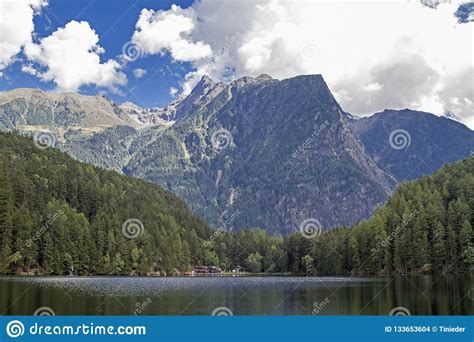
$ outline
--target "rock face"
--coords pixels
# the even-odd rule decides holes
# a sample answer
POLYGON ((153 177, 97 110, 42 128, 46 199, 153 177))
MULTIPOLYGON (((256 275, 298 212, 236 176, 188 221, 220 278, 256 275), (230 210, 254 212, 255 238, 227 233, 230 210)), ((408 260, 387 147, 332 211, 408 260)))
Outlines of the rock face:
POLYGON ((394 175, 400 181, 416 179, 424 175, 431 175, 440 168, 443 164, 463 159, 474 153, 474 132, 465 126, 455 121, 442 117, 438 117, 428 113, 406 109, 402 110, 386 110, 370 117, 351 120, 351 125, 355 134, 359 137, 368 152, 380 167, 394 175))
POLYGON ((307 223, 313 228, 326 229, 341 225, 352 225, 369 216, 377 206, 386 200, 398 181, 414 178, 423 173, 433 173, 442 163, 463 158, 472 151, 473 132, 454 121, 438 118, 430 114, 409 111, 379 113, 369 118, 355 119, 340 108, 320 75, 300 76, 278 81, 265 74, 255 78, 245 77, 228 84, 214 82, 205 76, 189 95, 179 97, 164 108, 143 109, 131 103, 117 105, 102 96, 85 96, 77 94, 54 94, 22 89, 0 93, 0 129, 16 129, 27 132, 48 129, 59 135, 57 146, 80 160, 155 182, 170 190, 185 200, 195 212, 213 226, 234 229, 262 227, 271 232, 288 233, 307 223), (404 128, 411 133, 411 145, 404 150, 387 149, 390 131, 404 128), (419 165, 430 153, 437 156, 427 169, 419 165))
POLYGON ((186 200, 196 213, 215 226, 223 226, 232 217, 230 228, 262 227, 270 231, 284 233, 297 229, 305 219, 317 219, 323 229, 342 224, 352 224, 370 215, 374 206, 384 201, 396 183, 392 177, 378 168, 348 126, 348 117, 334 99, 322 77, 318 76, 302 76, 280 81, 265 77, 240 79, 219 90, 195 111, 189 112, 157 138, 153 138, 154 131, 149 131, 141 139, 150 142, 134 154, 124 172, 161 184, 186 200))
POLYGON ((0 93, 0 128, 4 130, 13 129, 25 130, 52 129, 62 136, 67 130, 80 130, 91 133, 102 131, 107 128, 122 125, 136 127, 140 126, 134 120, 111 101, 103 96, 89 96, 72 93, 46 93, 37 89, 26 89, 22 88, 0 93))

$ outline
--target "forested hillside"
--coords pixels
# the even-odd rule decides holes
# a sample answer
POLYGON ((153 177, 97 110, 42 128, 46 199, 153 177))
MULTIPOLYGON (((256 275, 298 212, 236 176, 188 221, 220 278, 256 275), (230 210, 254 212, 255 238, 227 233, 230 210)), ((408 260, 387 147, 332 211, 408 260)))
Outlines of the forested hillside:
POLYGON ((399 273, 422 272, 463 272, 473 268, 474 264, 473 226, 474 222, 474 156, 462 161, 445 166, 432 176, 422 178, 418 181, 409 182, 399 186, 386 205, 370 219, 350 229, 342 228, 329 231, 309 241, 298 234, 290 237, 285 241, 285 248, 288 252, 289 259, 289 270, 295 272, 317 272, 322 274, 365 273, 399 273))
MULTIPOLYGON (((30 139, 13 134, 1 133, 0 138, 0 213, 1 273, 34 272, 44 274, 140 274, 157 271, 161 274, 173 274, 178 270, 185 271, 198 264, 217 264, 217 256, 206 239, 211 238, 213 232, 199 219, 193 216, 183 201, 156 185, 81 163, 54 149, 43 150, 36 147, 30 139), (135 224, 137 218, 143 225, 135 224)), ((249 237, 242 233, 242 238, 249 242, 249 237)))
MULTIPOLYGON (((472 229, 474 214, 474 157, 444 167, 433 176, 401 185, 386 205, 370 219, 351 228, 338 228, 327 232, 311 234, 311 239, 298 232, 283 238, 269 235, 262 230, 243 230, 236 233, 210 229, 199 219, 193 216, 183 201, 156 185, 81 163, 54 149, 39 149, 30 139, 14 134, 1 133, 0 138, 0 221, 1 274, 31 273, 67 275, 108 274, 127 275, 164 274, 171 275, 190 270, 197 265, 215 265, 228 269, 239 265, 251 272, 285 272, 315 274, 327 274, 462 271, 472 268, 474 257, 472 229)), ((236 216, 223 217, 230 226, 236 216)), ((244 211, 235 215, 247 215, 244 211)))

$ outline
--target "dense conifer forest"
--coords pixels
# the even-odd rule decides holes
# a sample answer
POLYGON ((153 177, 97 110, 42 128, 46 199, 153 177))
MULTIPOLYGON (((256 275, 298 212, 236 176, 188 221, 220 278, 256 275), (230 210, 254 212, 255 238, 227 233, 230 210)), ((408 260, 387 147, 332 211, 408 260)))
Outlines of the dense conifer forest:
POLYGON ((474 221, 474 157, 445 166, 434 175, 400 185, 384 207, 379 209, 370 219, 352 227, 343 227, 324 232, 314 231, 310 238, 294 228, 295 233, 286 237, 273 236, 260 229, 231 232, 210 229, 202 220, 194 216, 183 201, 156 185, 76 161, 58 150, 38 148, 30 139, 14 133, 0 133, 0 265, 2 274, 100 275, 173 275, 192 270, 195 265, 215 265, 227 270, 240 266, 252 273, 286 273, 316 275, 331 274, 383 274, 425 272, 467 272, 474 266, 474 252, 472 228, 474 221))

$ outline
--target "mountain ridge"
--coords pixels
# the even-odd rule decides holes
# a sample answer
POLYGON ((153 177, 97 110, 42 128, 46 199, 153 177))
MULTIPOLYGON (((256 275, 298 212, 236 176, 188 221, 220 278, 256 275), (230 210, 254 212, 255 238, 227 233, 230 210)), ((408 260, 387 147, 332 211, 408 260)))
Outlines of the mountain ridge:
POLYGON ((360 139, 378 165, 392 174, 400 181, 416 179, 422 176, 431 174, 444 164, 465 158, 474 152, 474 132, 460 122, 444 117, 439 117, 430 113, 408 109, 396 110, 387 109, 368 117, 350 121, 353 131, 360 139), (397 146, 396 137, 401 139, 402 145, 397 146), (392 136, 394 140, 390 139, 392 132, 396 132, 392 136))
MULTIPOLYGON (((273 232, 288 233, 295 230, 305 219, 316 219, 324 229, 340 225, 351 225, 369 216, 375 208, 385 201, 395 186, 403 178, 380 153, 387 150, 401 158, 404 169, 413 170, 417 159, 403 153, 408 150, 394 150, 388 143, 390 132, 399 128, 401 122, 395 115, 389 131, 379 124, 379 116, 355 119, 351 114, 344 111, 333 96, 322 75, 303 75, 281 80, 274 79, 267 75, 244 77, 229 83, 215 82, 205 75, 188 96, 179 96, 164 108, 142 108, 130 102, 114 106, 134 124, 110 126, 93 132, 71 129, 62 133, 57 147, 80 160, 157 183, 185 199, 195 212, 215 227, 234 229, 261 227, 273 232), (236 216, 230 225, 226 217, 246 212, 236 216)), ((451 154, 446 148, 446 154, 439 157, 438 164, 467 156, 464 150, 451 154)), ((459 123, 469 138, 473 137, 474 133, 459 123)), ((433 172, 434 167, 418 171, 417 175, 433 172)), ((423 150, 413 150, 415 158, 426 154, 423 150)), ((464 135, 450 137, 455 145, 464 135)), ((0 124, 5 110, 0 101, 0 124)), ((408 152, 416 145, 416 138, 408 152)))
MULTIPOLYGON (((303 76, 279 81, 267 79, 243 78, 233 82, 201 110, 179 121, 163 132, 159 139, 134 156, 124 170, 125 172, 163 185, 187 200, 197 213, 216 226, 222 225, 221 215, 235 211, 246 212, 258 211, 253 214, 256 220, 238 216, 233 222, 236 227, 263 227, 267 229, 278 227, 287 232, 297 229, 299 222, 316 214, 326 227, 337 224, 337 214, 329 213, 331 206, 338 201, 350 207, 349 198, 357 195, 355 190, 348 195, 341 189, 334 193, 326 188, 322 179, 313 187, 310 183, 314 177, 309 173, 321 174, 326 170, 344 173, 343 163, 349 163, 348 182, 355 181, 356 187, 364 187, 365 200, 374 205, 383 201, 395 184, 388 174, 378 169, 349 129, 346 116, 330 92, 322 76, 303 76), (318 191, 329 197, 324 205, 316 204, 301 206, 294 203, 299 196, 309 203, 314 203, 315 199, 294 189, 287 189, 291 194, 260 186, 264 184, 275 183, 284 189, 289 178, 309 194, 318 191), (312 149, 306 149, 292 160, 292 154, 316 129, 320 130, 319 144, 329 146, 320 149, 310 158, 303 154, 311 154, 312 149), (223 150, 217 152, 212 143, 213 134, 222 130, 228 142, 223 150), (316 159, 335 158, 330 166, 318 165, 316 159), (291 164, 297 164, 307 175, 296 173, 291 164), (278 160, 287 161, 282 165, 274 164, 278 160), (324 213, 319 214, 313 209, 313 205, 324 213), (265 170, 262 177, 255 169, 265 170), (274 204, 262 204, 263 198, 274 204), (297 130, 298 134, 295 139, 289 139, 297 130), (307 90, 313 91, 313 96, 307 96, 307 90), (307 178, 301 183, 299 177, 307 178), (290 220, 282 217, 289 214, 290 220)), ((364 209, 352 218, 370 215, 369 205, 364 204, 364 209)), ((346 216, 343 223, 351 225, 351 218, 346 216)), ((335 183, 341 182, 336 176, 335 183)))

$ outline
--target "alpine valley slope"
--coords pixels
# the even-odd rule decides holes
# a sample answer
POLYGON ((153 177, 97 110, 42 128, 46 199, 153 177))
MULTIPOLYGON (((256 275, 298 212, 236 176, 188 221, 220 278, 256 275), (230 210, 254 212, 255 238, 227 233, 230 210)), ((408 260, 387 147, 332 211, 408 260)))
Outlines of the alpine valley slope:
MULTIPOLYGON (((81 129, 80 123, 67 128, 52 121, 48 128, 58 136, 58 147, 80 160, 155 182, 183 198, 193 211, 213 226, 231 229, 261 227, 271 232, 288 233, 298 229, 302 222, 318 225, 323 229, 341 225, 352 225, 369 216, 377 206, 385 201, 401 177, 389 165, 374 146, 388 146, 389 132, 373 133, 374 139, 366 139, 363 128, 364 118, 355 124, 353 118, 341 109, 320 75, 300 76, 279 81, 263 75, 256 78, 245 77, 228 84, 216 83, 205 76, 188 97, 180 97, 164 108, 144 109, 129 103, 118 106, 110 102, 112 107, 107 115, 121 121, 114 125, 89 125, 87 130, 81 129)), ((35 103, 10 96, 10 101, 0 101, 0 117, 12 115, 12 100, 18 106, 17 111, 24 113, 34 113, 35 103)), ((465 143, 465 137, 474 137, 474 132, 459 124, 462 133, 451 135, 452 143, 465 143)), ((450 156, 448 150, 436 160, 441 163, 465 157, 470 153, 463 150, 450 156)), ((20 125, 2 126, 3 129, 18 128, 21 132, 34 130, 35 122, 28 119, 27 131, 20 125)), ((405 159, 406 168, 415 169, 421 155, 405 159)), ((101 102, 104 97, 92 97, 76 94, 77 97, 101 102)), ((443 119, 441 126, 450 124, 451 120, 443 119)), ((404 150, 395 150, 397 154, 403 158, 404 150)), ((397 117, 393 116, 393 126, 397 128, 397 117)), ((381 125, 370 125, 374 130, 381 125)), ((426 152, 417 149, 414 154, 426 152)), ((78 110, 70 110, 75 116, 78 110)))

